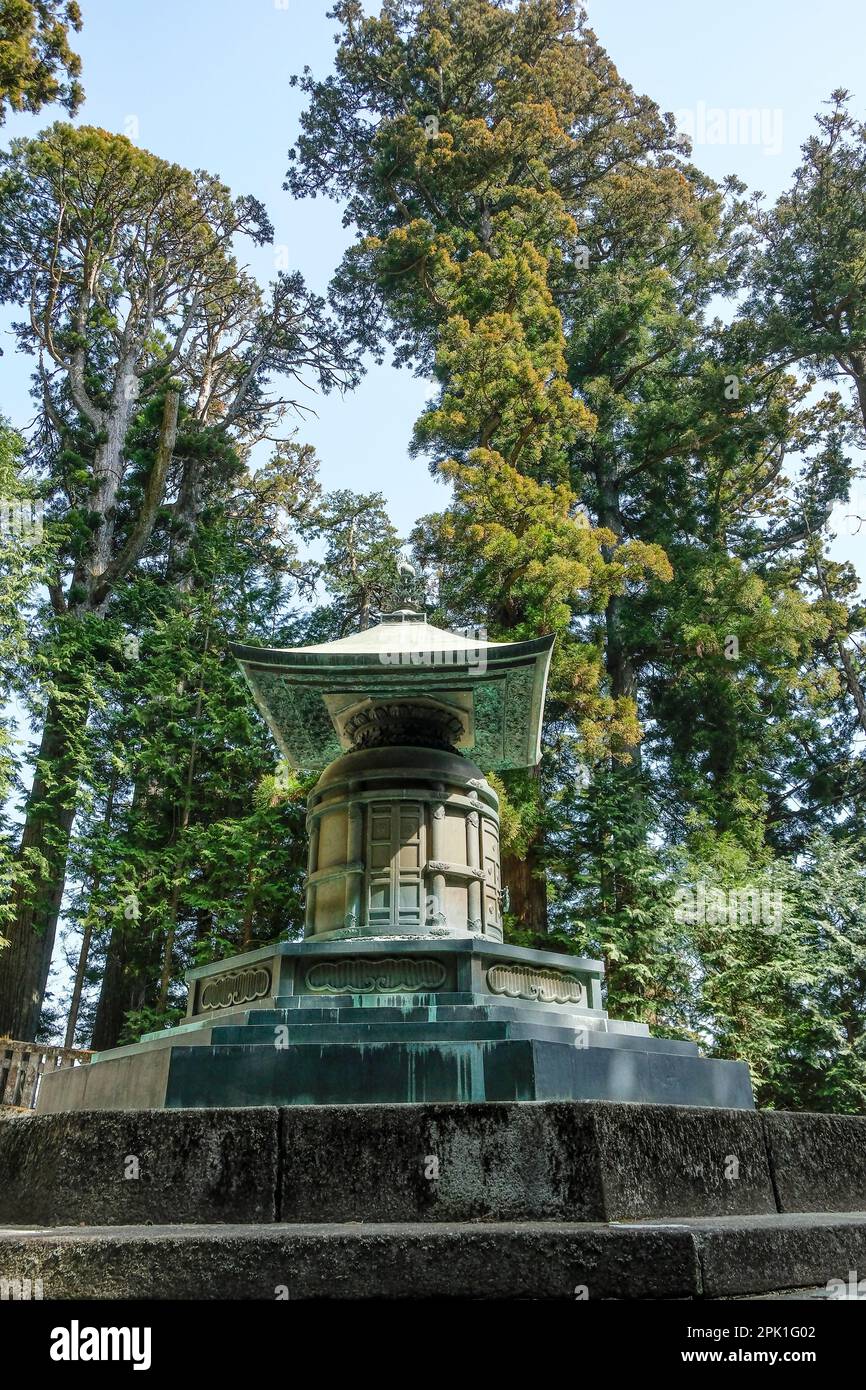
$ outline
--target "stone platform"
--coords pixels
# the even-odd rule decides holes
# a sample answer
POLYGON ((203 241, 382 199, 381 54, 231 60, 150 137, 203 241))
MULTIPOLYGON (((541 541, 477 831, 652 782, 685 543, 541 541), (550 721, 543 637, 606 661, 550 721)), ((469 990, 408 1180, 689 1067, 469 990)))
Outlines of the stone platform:
POLYGON ((741 1062, 704 1059, 692 1042, 650 1037, 647 1025, 611 1020, 601 1005, 602 963, 587 959, 506 945, 488 938, 442 932, 441 936, 416 934, 403 937, 314 940, 276 945, 189 972, 189 1015, 181 1026, 145 1036, 138 1044, 94 1054, 90 1065, 44 1075, 38 1099, 39 1113, 80 1110, 574 1099, 599 1099, 752 1108, 753 1100, 747 1067, 741 1062))
POLYGON ((0 1279, 41 1281, 44 1298, 272 1299, 348 1298, 725 1299, 824 1286, 866 1265, 866 1118, 591 1102, 587 1103, 309 1107, 18 1116, 0 1122, 0 1279), (137 1159, 137 1175, 129 1176, 129 1155, 137 1159))
POLYGON ((523 1223, 400 1225, 145 1226, 117 1228, 64 1228, 53 1231, 0 1230, 0 1268, 6 1281, 40 1282, 45 1299, 95 1299, 224 1300, 553 1300, 574 1304, 574 1300, 725 1300, 798 1289, 788 1297, 816 1297, 831 1279, 847 1285, 851 1270, 866 1266, 866 1213, 833 1216, 726 1218, 626 1225, 523 1223))

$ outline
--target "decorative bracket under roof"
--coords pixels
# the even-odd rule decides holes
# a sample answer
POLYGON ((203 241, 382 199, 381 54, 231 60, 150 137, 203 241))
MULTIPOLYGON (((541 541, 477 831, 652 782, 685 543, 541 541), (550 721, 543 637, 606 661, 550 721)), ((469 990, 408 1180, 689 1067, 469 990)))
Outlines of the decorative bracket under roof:
POLYGON ((351 713, 369 702, 426 698, 440 706, 452 706, 461 730, 455 744, 485 770, 503 770, 532 766, 539 761, 542 714, 554 636, 513 643, 488 642, 435 627, 419 616, 393 613, 377 626, 342 639, 307 647, 277 649, 230 644, 230 649, 241 666, 256 703, 290 765, 309 771, 322 769, 353 746, 351 713))

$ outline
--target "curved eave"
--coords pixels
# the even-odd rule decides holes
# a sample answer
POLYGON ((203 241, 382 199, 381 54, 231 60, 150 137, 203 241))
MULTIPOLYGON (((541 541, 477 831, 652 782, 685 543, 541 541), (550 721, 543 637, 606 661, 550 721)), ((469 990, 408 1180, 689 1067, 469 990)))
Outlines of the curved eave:
POLYGON ((321 715, 325 708, 323 695, 357 691, 359 698, 382 696, 393 698, 426 692, 474 691, 476 740, 468 755, 491 771, 535 765, 540 757, 542 716, 554 635, 512 643, 479 643, 471 648, 444 648, 428 653, 408 651, 318 651, 314 649, 275 649, 231 643, 228 647, 242 669, 256 703, 287 760, 296 767, 312 770, 325 766, 343 751, 321 715))
MULTIPOLYGON (((229 650, 242 666, 270 671, 275 674, 323 672, 329 675, 344 670, 355 672, 361 669, 386 671, 400 666, 400 662, 384 661, 380 651, 360 652, 319 652, 314 649, 279 649, 229 643, 229 650)), ((474 652, 482 657, 488 668, 499 669, 547 656, 546 671, 555 638, 552 634, 538 638, 514 643, 478 643, 471 646, 437 649, 432 654, 437 660, 426 668, 432 673, 438 670, 439 658, 448 657, 452 668, 463 665, 470 670, 479 664, 477 660, 467 660, 474 652)), ((404 655, 408 658, 414 653, 408 648, 404 655)))

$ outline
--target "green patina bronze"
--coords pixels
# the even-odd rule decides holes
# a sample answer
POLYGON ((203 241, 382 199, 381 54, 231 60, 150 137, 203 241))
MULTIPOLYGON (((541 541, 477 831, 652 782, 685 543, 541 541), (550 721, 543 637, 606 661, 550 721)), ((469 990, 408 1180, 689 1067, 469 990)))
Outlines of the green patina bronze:
POLYGON ((409 607, 387 616, 377 627, 337 641, 297 649, 232 648, 282 754, 298 767, 322 772, 308 799, 309 852, 304 940, 279 943, 190 971, 186 1023, 95 1057, 89 1066, 44 1075, 39 1110, 59 1110, 576 1099, 605 1099, 751 1108, 753 1100, 745 1064, 703 1059, 692 1042, 651 1038, 646 1025, 612 1020, 602 1006, 602 962, 554 952, 519 948, 503 941, 503 896, 500 874, 498 798, 483 772, 536 764, 552 638, 493 644, 435 628, 409 607))
POLYGON ((321 770, 354 745, 344 730, 346 713, 369 702, 411 699, 420 694, 454 708, 466 728, 457 746, 488 770, 507 770, 535 765, 539 758, 542 717, 553 636, 512 643, 495 643, 467 637, 428 624, 420 614, 408 609, 386 617, 379 625, 345 638, 308 647, 277 650, 232 644, 230 649, 242 668, 256 703, 290 765, 307 770, 321 770))

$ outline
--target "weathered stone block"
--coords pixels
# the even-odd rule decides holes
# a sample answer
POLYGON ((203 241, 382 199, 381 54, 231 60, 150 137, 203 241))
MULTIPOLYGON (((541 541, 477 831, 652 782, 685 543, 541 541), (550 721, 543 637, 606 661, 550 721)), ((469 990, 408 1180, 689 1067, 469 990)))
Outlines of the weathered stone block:
POLYGON ((116 1224, 143 1222, 274 1221, 278 1155, 276 1110, 244 1110, 241 1124, 236 1110, 86 1112, 14 1118, 0 1127, 0 1218, 4 1223, 58 1225, 63 1223, 116 1224))
POLYGON ((6 1278, 42 1279, 45 1299, 79 1298, 83 1289, 92 1298, 264 1300, 289 1299, 472 1299, 521 1298, 563 1300, 621 1298, 689 1298, 698 1296, 701 1276, 690 1232, 524 1223, 519 1225, 426 1225, 253 1227, 74 1229, 45 1233, 0 1232, 0 1266, 6 1278))
POLYGON ((529 1219, 604 1220, 603 1176, 599 1167, 593 1106, 577 1104, 476 1104, 298 1107, 281 1111, 282 1159, 279 1210, 282 1221, 364 1220, 375 1221, 445 1221, 529 1219))
POLYGON ((514 1104, 327 1107, 290 1108, 281 1113, 283 1157, 279 1210, 281 1220, 355 1219, 380 1221, 493 1219, 620 1220, 655 1216, 774 1212, 775 1206, 760 1120, 754 1112, 607 1103, 523 1103, 514 1104))
POLYGON ((146 1221, 399 1221, 534 1220, 587 1221, 774 1211, 760 1118, 752 1112, 594 1102, 495 1103, 402 1105, 308 1106, 222 1110, 123 1111, 46 1115, 7 1121, 0 1132, 0 1220, 51 1225, 79 1219, 91 1224, 146 1221), (124 1176, 131 1158, 139 1178, 124 1176))
POLYGON ((780 1211, 794 1212, 851 1211, 866 1209, 866 1117, 817 1113, 763 1112, 762 1117, 771 1167, 780 1211))
POLYGON ((604 1104, 592 1106, 604 1192, 604 1213, 608 1219, 640 1218, 657 1215, 713 1215, 769 1213, 776 1209, 760 1118, 754 1111, 704 1107, 604 1104))
POLYGON ((701 1267, 704 1295, 709 1298, 729 1297, 747 1293, 758 1293, 783 1288, 802 1288, 826 1284, 831 1279, 840 1279, 847 1284, 850 1271, 866 1269, 866 1214, 852 1215, 807 1213, 697 1220, 687 1225, 696 1238, 701 1267))

